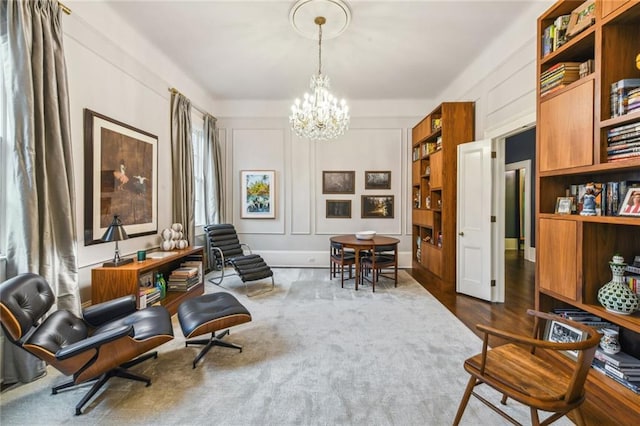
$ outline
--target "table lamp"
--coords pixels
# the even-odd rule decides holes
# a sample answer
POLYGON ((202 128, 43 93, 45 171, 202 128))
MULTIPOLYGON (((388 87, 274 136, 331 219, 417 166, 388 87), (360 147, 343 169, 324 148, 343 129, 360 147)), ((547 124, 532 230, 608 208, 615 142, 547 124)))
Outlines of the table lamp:
POLYGON ((112 262, 105 262, 102 267, 115 267, 130 263, 134 260, 130 258, 121 259, 119 254, 118 241, 128 239, 128 236, 118 215, 114 215, 113 221, 108 227, 104 235, 102 236, 101 240, 107 242, 115 241, 116 244, 114 257, 112 262))

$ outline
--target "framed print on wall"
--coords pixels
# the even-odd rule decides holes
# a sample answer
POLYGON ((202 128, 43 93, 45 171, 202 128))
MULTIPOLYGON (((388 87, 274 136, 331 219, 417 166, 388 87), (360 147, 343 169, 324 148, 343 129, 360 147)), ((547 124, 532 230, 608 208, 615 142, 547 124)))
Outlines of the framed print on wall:
POLYGON ((365 190, 371 189, 376 190, 391 189, 391 171, 365 171, 365 190))
POLYGON ((325 194, 355 194, 355 171, 323 171, 322 184, 323 182, 322 193, 325 194))
POLYGON ((362 195, 361 206, 361 218, 394 218, 394 195, 362 195))
POLYGON ((275 208, 276 204, 275 195, 275 171, 271 170, 247 170, 241 172, 241 218, 264 218, 271 219, 275 218, 275 208))
POLYGON ((351 218, 351 200, 326 200, 326 218, 351 218))
POLYGON ((84 216, 85 245, 101 243, 101 238, 115 215, 119 216, 129 237, 133 237, 157 233, 157 157, 158 137, 154 135, 85 108, 84 112, 85 200, 84 216))

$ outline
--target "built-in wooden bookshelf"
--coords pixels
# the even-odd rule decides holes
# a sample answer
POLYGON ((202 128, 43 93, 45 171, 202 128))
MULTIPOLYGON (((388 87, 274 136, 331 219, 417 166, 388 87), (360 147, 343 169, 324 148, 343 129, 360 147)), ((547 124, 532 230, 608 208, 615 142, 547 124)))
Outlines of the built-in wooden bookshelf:
MULTIPOLYGON (((543 55, 543 31, 560 16, 569 14, 584 2, 563 0, 557 2, 538 19, 538 48, 537 71, 538 91, 536 225, 536 308, 545 311, 558 307, 578 307, 620 327, 620 339, 625 352, 640 358, 640 313, 625 316, 606 311, 597 301, 597 290, 612 279, 609 263, 614 253, 620 253, 628 262, 640 253, 640 217, 560 215, 554 213, 557 197, 564 196, 571 186, 591 182, 640 181, 640 157, 614 162, 607 159, 607 132, 615 127, 640 122, 640 112, 611 118, 611 85, 621 79, 640 78, 640 70, 636 68, 635 56, 640 53, 640 1, 596 1, 595 22, 549 54, 543 55), (541 75, 559 62, 584 62, 590 60, 593 64, 593 72, 541 97, 541 75)), ((587 383, 587 400, 590 406, 597 407, 611 424, 636 424, 640 414, 640 396, 592 368, 587 383)))
POLYGON ((425 268, 445 282, 455 284, 456 254, 456 209, 457 145, 474 140, 474 102, 444 102, 437 107, 412 129, 412 186, 413 206, 412 223, 414 267, 425 268))
MULTIPOLYGON (((177 250, 170 252, 160 252, 164 257, 156 259, 148 256, 146 260, 133 262, 119 267, 98 267, 92 269, 92 276, 91 289, 92 295, 91 300, 92 304, 99 303, 126 295, 135 294, 138 301, 141 282, 141 278, 150 273, 154 278, 156 273, 162 273, 167 281, 172 271, 178 268, 186 261, 203 261, 203 247, 189 247, 183 250, 177 250)), ((167 291, 166 296, 160 303, 167 308, 172 315, 176 313, 180 302, 204 293, 204 281, 201 273, 199 283, 185 292, 175 291, 167 291)))

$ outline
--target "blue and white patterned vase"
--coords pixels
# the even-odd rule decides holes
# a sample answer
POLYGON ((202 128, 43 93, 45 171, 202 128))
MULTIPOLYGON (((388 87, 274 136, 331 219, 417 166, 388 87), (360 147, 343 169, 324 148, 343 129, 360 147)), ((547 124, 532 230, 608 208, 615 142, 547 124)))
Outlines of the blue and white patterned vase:
POLYGON ((619 314, 628 315, 638 310, 640 303, 638 296, 634 293, 626 283, 624 277, 624 272, 627 265, 620 256, 614 256, 613 260, 609 263, 613 277, 611 281, 600 288, 597 295, 597 299, 607 311, 619 314))

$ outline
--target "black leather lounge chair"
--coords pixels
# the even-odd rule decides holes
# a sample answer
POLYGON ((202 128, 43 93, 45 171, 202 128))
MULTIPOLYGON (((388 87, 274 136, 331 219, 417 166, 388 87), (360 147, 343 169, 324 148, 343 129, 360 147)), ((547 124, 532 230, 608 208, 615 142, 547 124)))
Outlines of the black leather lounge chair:
POLYGON ((51 365, 66 375, 73 376, 70 381, 52 388, 52 393, 89 381, 98 380, 76 406, 75 415, 81 414, 81 409, 98 390, 112 377, 120 377, 143 382, 150 386, 151 378, 131 372, 127 369, 150 358, 157 358, 157 352, 144 353, 174 338, 169 312, 164 307, 155 306, 140 310, 136 309, 135 295, 126 296, 89 307, 83 311, 83 318, 79 318, 67 310, 57 310, 40 322, 54 303, 54 293, 44 278, 36 274, 26 273, 0 283, 0 315, 2 327, 10 341, 51 365))
POLYGON ((220 275, 209 279, 209 281, 220 286, 225 276, 225 267, 233 267, 236 273, 241 279, 247 289, 247 295, 252 296, 248 292, 248 287, 247 282, 261 280, 270 277, 272 283, 270 291, 274 288, 273 272, 260 255, 252 254, 250 247, 246 244, 240 242, 233 224, 218 224, 214 225, 208 225, 203 228, 207 234, 208 248, 209 264, 212 269, 220 271, 220 275), (249 254, 244 253, 245 248, 249 254))

